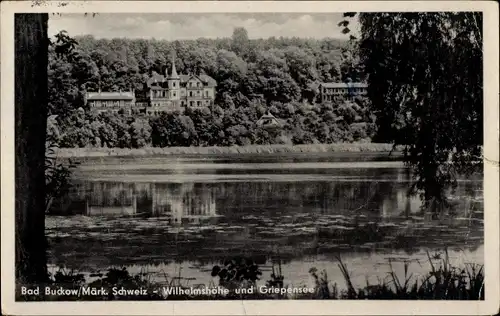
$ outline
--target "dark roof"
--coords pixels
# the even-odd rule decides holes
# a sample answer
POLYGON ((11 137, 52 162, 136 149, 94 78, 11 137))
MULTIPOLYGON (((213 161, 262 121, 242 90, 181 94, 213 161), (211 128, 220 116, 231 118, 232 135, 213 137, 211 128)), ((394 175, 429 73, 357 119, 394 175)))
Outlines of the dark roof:
POLYGON ((365 83, 351 82, 350 83, 340 82, 333 82, 329 83, 321 83, 320 86, 330 88, 366 88, 369 86, 365 83))
POLYGON ((161 90, 166 89, 164 87, 160 86, 153 85, 155 86, 151 86, 150 89, 155 90, 161 90))
POLYGON ((275 126, 277 125, 281 125, 282 123, 275 117, 270 113, 266 113, 268 114, 264 114, 257 122, 258 125, 262 125, 261 126, 265 124, 266 126, 270 124, 275 126), (265 123, 270 120, 271 122, 266 124, 265 123))
POLYGON ((87 95, 87 100, 133 100, 134 98, 133 92, 88 92, 87 95))

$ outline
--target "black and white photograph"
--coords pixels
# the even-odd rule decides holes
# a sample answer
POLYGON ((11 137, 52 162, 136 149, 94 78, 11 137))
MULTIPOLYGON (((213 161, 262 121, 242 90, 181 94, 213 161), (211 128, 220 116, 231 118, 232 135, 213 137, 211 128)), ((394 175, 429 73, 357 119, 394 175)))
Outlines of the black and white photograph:
MULTIPOLYGON (((412 301, 400 310, 415 314, 444 301, 457 301, 456 310, 447 314, 499 313, 498 163, 498 3, 475 1, 448 2, 448 9, 415 9, 388 4, 329 2, 288 2, 289 9, 267 2, 115 2, 115 12, 104 2, 21 1, 18 7, 8 0, 1 13, 11 21, 2 23, 2 36, 11 37, 7 48, 2 38, 2 223, 2 256, 10 257, 9 272, 2 262, 2 280, 7 273, 13 284, 1 288, 17 306, 32 306, 31 313, 45 313, 36 304, 77 304, 84 314, 86 302, 101 302, 103 312, 110 302, 137 301, 162 302, 163 313, 173 313, 170 307, 206 301, 235 303, 239 310, 220 312, 232 314, 278 314, 313 313, 314 302, 329 301, 322 313, 351 312, 347 305, 335 311, 342 300, 354 306, 384 299, 385 309, 369 308, 364 313, 391 313, 392 303, 412 301), (290 310, 257 309, 261 301, 290 310)), ((209 312, 191 305, 190 311, 199 315, 209 312)), ((2 297, 2 312, 13 314, 9 308, 2 297)))

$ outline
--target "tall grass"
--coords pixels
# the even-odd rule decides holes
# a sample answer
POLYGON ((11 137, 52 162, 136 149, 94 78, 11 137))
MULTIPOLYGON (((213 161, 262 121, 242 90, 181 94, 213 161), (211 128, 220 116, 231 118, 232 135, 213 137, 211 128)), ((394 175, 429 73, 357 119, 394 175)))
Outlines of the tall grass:
POLYGON ((472 264, 466 264, 462 267, 455 267, 450 262, 448 251, 444 249, 444 258, 439 259, 439 264, 434 263, 428 251, 427 255, 430 268, 430 272, 419 278, 415 278, 412 273, 409 273, 409 262, 404 262, 404 276, 398 276, 394 269, 390 260, 389 261, 390 270, 389 275, 389 281, 383 280, 379 280, 379 284, 375 285, 371 285, 367 284, 366 288, 355 290, 347 267, 338 256, 339 266, 348 290, 340 294, 340 298, 353 299, 410 299, 433 300, 480 300, 484 299, 484 274, 482 265, 472 264))

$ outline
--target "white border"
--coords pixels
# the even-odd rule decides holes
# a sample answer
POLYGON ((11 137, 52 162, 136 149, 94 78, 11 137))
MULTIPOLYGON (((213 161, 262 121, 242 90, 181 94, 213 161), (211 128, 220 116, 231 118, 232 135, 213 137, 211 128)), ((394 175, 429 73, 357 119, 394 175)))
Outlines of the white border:
POLYGON ((335 1, 265 1, 218 2, 208 1, 124 1, 107 1, 69 2, 65 7, 58 7, 58 2, 49 2, 32 8, 31 1, 1 1, 1 172, 2 238, 1 295, 2 313, 18 315, 103 315, 297 315, 402 315, 406 314, 421 315, 490 315, 499 312, 500 291, 499 254, 499 158, 499 70, 498 33, 499 19, 498 3, 494 1, 335 1), (484 127, 484 155, 486 159, 484 166, 485 229, 485 286, 486 300, 482 301, 347 301, 343 300, 287 301, 234 301, 128 302, 32 302, 26 303, 14 301, 14 102, 14 25, 13 12, 58 12, 62 13, 129 12, 138 13, 161 12, 347 12, 405 11, 482 11, 484 15, 484 94, 485 98, 484 127))

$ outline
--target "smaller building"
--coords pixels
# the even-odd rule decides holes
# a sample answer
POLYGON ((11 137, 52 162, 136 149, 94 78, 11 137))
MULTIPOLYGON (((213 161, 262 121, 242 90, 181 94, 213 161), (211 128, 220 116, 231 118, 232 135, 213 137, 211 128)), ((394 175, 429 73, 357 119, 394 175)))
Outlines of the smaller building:
POLYGON ((352 100, 356 97, 361 96, 366 96, 367 92, 368 85, 366 83, 344 82, 333 82, 331 83, 321 83, 319 87, 320 93, 320 98, 321 102, 329 102, 341 99, 345 99, 352 100))
POLYGON ((268 113, 263 115, 257 122, 257 125, 261 127, 279 127, 280 125, 279 121, 277 120, 275 116, 273 116, 269 111, 268 113))
POLYGON ((124 92, 123 91, 113 92, 103 92, 99 90, 98 92, 87 92, 85 95, 85 103, 93 110, 99 113, 106 112, 117 113, 122 112, 131 114, 135 112, 135 95, 133 90, 124 92))

